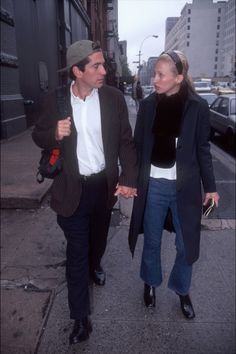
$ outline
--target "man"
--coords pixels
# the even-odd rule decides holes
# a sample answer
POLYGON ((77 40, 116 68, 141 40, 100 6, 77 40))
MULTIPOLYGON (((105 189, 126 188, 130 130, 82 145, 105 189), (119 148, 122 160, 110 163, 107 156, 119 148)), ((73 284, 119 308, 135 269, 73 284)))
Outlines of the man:
POLYGON ((139 107, 140 103, 143 98, 143 91, 140 81, 137 81, 136 90, 136 95, 137 105, 137 109, 139 109, 139 107))
POLYGON ((68 290, 68 300, 70 311, 70 317, 75 320, 73 330, 70 336, 70 343, 74 344, 89 338, 92 327, 89 317, 90 312, 89 293, 89 277, 91 273, 94 283, 101 286, 105 285, 105 273, 101 266, 101 259, 105 251, 111 211, 118 195, 128 198, 136 195, 136 155, 132 137, 131 128, 128 121, 128 113, 123 94, 117 89, 103 85, 106 73, 104 66, 105 62, 103 54, 99 44, 88 40, 81 40, 71 45, 67 52, 67 67, 62 70, 68 70, 72 81, 64 95, 49 94, 45 101, 44 110, 32 134, 35 143, 42 148, 49 148, 60 147, 63 157, 63 170, 53 181, 51 197, 51 207, 57 214, 57 220, 65 235, 67 242, 67 250, 66 275, 68 290), (65 102, 63 110, 58 109, 63 98, 65 102), (121 173, 119 177, 118 158, 121 166, 121 173))
POLYGON ((139 80, 138 80, 134 82, 132 89, 132 97, 135 102, 136 110, 138 112, 140 102, 143 98, 143 90, 141 84, 139 80))

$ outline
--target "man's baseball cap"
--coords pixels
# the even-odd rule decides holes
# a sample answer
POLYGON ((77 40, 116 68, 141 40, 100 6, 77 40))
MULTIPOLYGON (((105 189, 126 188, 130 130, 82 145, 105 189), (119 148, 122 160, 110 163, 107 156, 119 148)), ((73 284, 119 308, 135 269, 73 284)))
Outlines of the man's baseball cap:
POLYGON ((96 52, 98 52, 102 51, 101 48, 99 41, 94 42, 89 40, 81 40, 74 43, 70 46, 68 47, 66 57, 67 62, 67 66, 66 67, 59 70, 59 72, 65 71, 70 69, 72 66, 77 64, 90 55, 96 52))

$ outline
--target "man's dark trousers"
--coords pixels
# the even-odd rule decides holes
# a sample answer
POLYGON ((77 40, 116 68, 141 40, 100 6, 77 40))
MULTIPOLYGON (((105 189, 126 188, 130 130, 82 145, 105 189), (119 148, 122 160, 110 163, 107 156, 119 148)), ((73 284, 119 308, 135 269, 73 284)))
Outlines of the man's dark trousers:
POLYGON ((89 177, 80 177, 82 181, 82 191, 79 206, 73 215, 69 217, 57 216, 58 223, 64 232, 67 242, 67 247, 66 275, 68 290, 68 299, 70 311, 70 317, 73 319, 81 319, 90 314, 89 289, 89 285, 90 271, 97 269, 100 264, 101 259, 105 251, 110 220, 111 210, 107 208, 107 181, 104 171, 89 177))

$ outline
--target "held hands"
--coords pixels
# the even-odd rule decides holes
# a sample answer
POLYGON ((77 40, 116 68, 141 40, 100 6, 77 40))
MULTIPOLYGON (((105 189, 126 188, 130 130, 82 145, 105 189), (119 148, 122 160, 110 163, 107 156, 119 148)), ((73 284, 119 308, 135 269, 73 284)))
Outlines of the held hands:
POLYGON ((61 141, 64 137, 69 136, 70 136, 71 132, 71 119, 72 118, 68 117, 67 118, 63 120, 59 120, 57 123, 55 135, 57 141, 61 141))
POLYGON ((216 207, 218 207, 219 203, 219 198, 220 200, 219 194, 216 192, 212 192, 214 193, 207 193, 205 194, 205 198, 203 204, 204 205, 206 205, 209 199, 213 199, 215 202, 216 207))
POLYGON ((131 198, 137 196, 137 189, 135 188, 128 187, 124 186, 120 186, 118 183, 116 187, 116 192, 113 194, 116 196, 120 195, 126 198, 131 198))

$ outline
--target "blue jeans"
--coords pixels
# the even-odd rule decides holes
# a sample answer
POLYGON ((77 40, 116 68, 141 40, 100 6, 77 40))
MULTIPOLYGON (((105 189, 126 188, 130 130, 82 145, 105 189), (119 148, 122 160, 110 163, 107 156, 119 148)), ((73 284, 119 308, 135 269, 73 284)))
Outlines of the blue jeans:
POLYGON ((141 265, 141 270, 140 275, 146 284, 155 287, 159 286, 162 282, 161 251, 161 245, 164 223, 168 208, 171 208, 172 218, 176 233, 175 243, 176 249, 176 258, 168 282, 168 287, 179 294, 184 295, 188 294, 191 283, 192 271, 192 266, 188 264, 186 260, 183 239, 177 211, 176 196, 176 180, 159 179, 150 177, 144 218, 144 242, 141 265))

